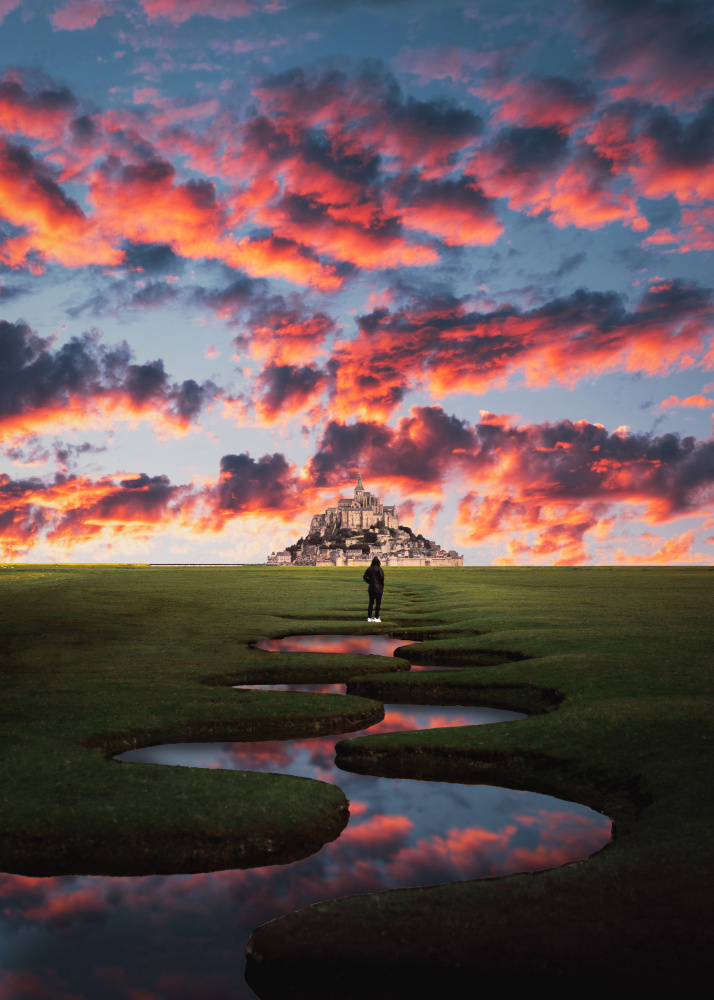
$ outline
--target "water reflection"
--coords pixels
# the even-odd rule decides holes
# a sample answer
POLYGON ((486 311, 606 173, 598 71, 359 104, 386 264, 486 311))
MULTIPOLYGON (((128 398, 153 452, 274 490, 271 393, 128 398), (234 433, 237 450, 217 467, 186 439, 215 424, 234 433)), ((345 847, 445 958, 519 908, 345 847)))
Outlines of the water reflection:
MULTIPOLYGON (((533 793, 476 785, 372 777, 336 770, 333 747, 339 736, 255 743, 187 744, 142 749, 121 755, 123 759, 192 766, 277 771, 339 782, 350 801, 351 821, 340 837, 311 858, 289 865, 208 874, 130 878, 70 877, 36 879, 0 875, 4 911, 0 934, 6 977, 0 996, 13 1000, 23 997, 69 997, 74 1000, 242 1000, 255 996, 242 979, 242 946, 256 925, 314 902, 349 894, 540 869, 589 856, 610 840, 610 820, 582 806, 533 793)), ((494 710, 452 707, 386 706, 385 720, 369 732, 473 724, 484 711, 492 722, 494 710)))
MULTIPOLYGON (((5 972, 3 1000, 35 997, 95 1000, 246 1000, 255 996, 243 980, 243 947, 253 929, 266 921, 319 900, 395 886, 419 885, 549 867, 587 856, 609 841, 610 821, 582 807, 541 796, 489 787, 377 778, 342 773, 339 781, 350 799, 352 819, 340 838, 311 858, 289 865, 208 874, 130 878, 72 877, 34 879, 0 875, 3 915, 0 923, 5 972)), ((230 753, 223 744, 212 764, 203 756, 203 766, 223 766, 230 753)), ((315 773, 321 772, 323 751, 315 751, 315 773)))
POLYGON ((411 644, 413 640, 394 639, 386 635, 367 635, 321 634, 319 635, 301 635, 289 636, 279 639, 265 639, 251 645, 263 650, 279 652, 323 652, 348 654, 392 656, 396 648, 411 644))
MULTIPOLYGON (((188 766, 276 771, 339 783, 350 801, 350 823, 339 838, 312 857, 290 865, 205 874, 127 878, 91 877, 28 878, 0 874, 0 961, 5 972, 0 984, 1 1000, 37 997, 91 1000, 247 1000, 255 996, 243 979, 243 947, 254 927, 313 902, 355 893, 535 870, 585 858, 609 842, 612 823, 607 818, 582 806, 531 793, 487 786, 372 777, 339 771, 334 764, 335 735, 302 740, 211 744, 177 744, 128 752, 119 759, 188 766)), ((489 708, 386 705, 385 718, 368 733, 480 724, 526 718, 518 713, 489 708)), ((324 650, 327 638, 331 651, 388 655, 405 642, 384 636, 299 636, 301 651, 324 650)), ((343 693, 343 684, 245 685, 246 687, 343 693)), ((284 640, 266 640, 261 649, 285 649, 284 640)))
POLYGON ((452 671, 460 669, 463 667, 434 665, 420 665, 412 664, 410 669, 417 672, 426 671, 430 672, 439 671, 452 671))
MULTIPOLYGON (((586 808, 542 795, 486 786, 372 777, 336 770, 333 747, 339 736, 258 743, 187 744, 133 751, 122 758, 205 767, 273 770, 339 782, 350 801, 351 821, 340 837, 312 857, 294 864, 206 874, 120 878, 74 877, 34 879, 0 875, 4 912, 0 926, 6 976, 3 997, 69 997, 74 1000, 242 1000, 255 996, 243 980, 242 948, 255 927, 270 919, 323 899, 399 886, 421 885, 545 868, 588 856, 610 840, 610 820, 586 808)), ((475 709, 405 706, 388 706, 385 720, 370 731, 473 723, 475 709)))
MULTIPOLYGON (((268 771, 307 777, 339 784, 348 796, 346 784, 353 775, 336 768, 334 746, 343 736, 330 735, 303 739, 250 742, 168 744, 128 751, 115 758, 121 761, 187 766, 268 771)), ((481 707, 444 706, 385 705, 385 719, 366 730, 348 734, 352 737, 382 733, 522 720, 527 717, 523 714, 505 710, 481 707)), ((366 778, 366 788, 378 779, 366 778)), ((415 795, 422 782, 415 781, 415 795)), ((369 792, 364 790, 359 794, 363 797, 369 792)))

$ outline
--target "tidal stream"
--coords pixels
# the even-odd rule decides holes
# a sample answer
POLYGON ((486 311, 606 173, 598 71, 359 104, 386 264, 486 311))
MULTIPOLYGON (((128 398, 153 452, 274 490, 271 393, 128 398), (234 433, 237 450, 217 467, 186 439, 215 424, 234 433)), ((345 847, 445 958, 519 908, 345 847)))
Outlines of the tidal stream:
MULTIPOLYGON (((350 802, 350 822, 339 838, 311 857, 292 864, 206 874, 125 878, 91 877, 26 878, 0 874, 4 913, 0 927, 0 961, 6 977, 0 998, 71 995, 72 1000, 244 1000, 256 996, 243 981, 243 946, 253 929, 266 921, 314 902, 357 893, 537 870, 588 857, 611 840, 611 820, 584 806, 533 793, 485 785, 373 777, 338 770, 334 760, 334 746, 344 735, 299 740, 167 745, 134 750, 118 756, 119 761, 278 772, 338 783, 350 802)), ((358 735, 449 726, 477 725, 524 719, 522 714, 489 708, 385 705, 385 720, 358 735)), ((406 642, 382 636, 327 636, 329 652, 389 654, 406 642)), ((258 643, 261 648, 312 650, 322 637, 306 636, 258 643)), ((344 692, 344 685, 245 685, 245 687, 344 692)))

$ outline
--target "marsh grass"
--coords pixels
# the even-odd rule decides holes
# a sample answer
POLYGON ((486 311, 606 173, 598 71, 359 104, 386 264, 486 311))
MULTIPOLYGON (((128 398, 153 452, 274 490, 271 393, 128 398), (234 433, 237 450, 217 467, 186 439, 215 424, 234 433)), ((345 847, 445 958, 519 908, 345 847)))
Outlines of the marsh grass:
POLYGON ((158 569, 143 567, 19 567, 0 570, 4 612, 0 638, 2 690, 0 868, 36 874, 204 870, 269 863, 303 856, 339 834, 347 818, 344 798, 337 787, 293 777, 116 763, 110 756, 126 748, 164 742, 257 739, 353 732, 382 717, 381 699, 430 704, 484 704, 530 712, 523 722, 363 737, 338 744, 340 766, 369 773, 488 782, 542 791, 599 808, 615 820, 615 842, 586 862, 528 875, 347 898, 317 905, 260 928, 253 937, 250 974, 262 998, 419 996, 448 984, 449 996, 472 996, 474 976, 486 991, 541 980, 564 987, 685 985, 708 967, 714 837, 709 759, 714 717, 711 686, 714 572, 707 568, 618 569, 558 568, 390 569, 380 627, 367 624, 362 574, 355 570, 302 568, 158 569), (264 654, 248 645, 258 639, 298 633, 368 633, 377 630, 424 641, 393 658, 305 653, 264 654), (348 680, 348 696, 231 690, 232 683, 348 680), (464 664, 460 672, 406 674, 407 661, 464 664))

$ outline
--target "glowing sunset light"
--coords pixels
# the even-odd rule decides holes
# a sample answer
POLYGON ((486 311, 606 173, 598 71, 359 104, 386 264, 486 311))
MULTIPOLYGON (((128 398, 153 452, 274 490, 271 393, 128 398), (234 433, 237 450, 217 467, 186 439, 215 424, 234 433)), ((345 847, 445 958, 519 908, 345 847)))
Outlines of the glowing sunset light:
POLYGON ((76 555, 87 561, 134 559, 141 525, 156 526, 144 540, 146 561, 162 561, 178 545, 192 561, 266 557, 295 539, 330 489, 340 495, 356 468, 421 530, 465 551, 465 564, 634 564, 654 558, 642 531, 655 522, 665 532, 656 551, 676 562, 704 561, 714 479, 708 382, 714 367, 711 255, 714 237, 711 10, 692 0, 676 11, 654 0, 634 6, 557 0, 548 15, 509 0, 501 20, 457 0, 442 10, 416 1, 408 41, 390 3, 341 7, 255 0, 53 0, 0 0, 5 62, 0 69, 0 436, 5 457, 0 535, 5 558, 38 560, 76 555), (87 510, 82 483, 106 483, 119 469, 166 485, 161 517, 126 503, 119 517, 87 510), (580 428, 573 439, 550 440, 561 427, 580 428))

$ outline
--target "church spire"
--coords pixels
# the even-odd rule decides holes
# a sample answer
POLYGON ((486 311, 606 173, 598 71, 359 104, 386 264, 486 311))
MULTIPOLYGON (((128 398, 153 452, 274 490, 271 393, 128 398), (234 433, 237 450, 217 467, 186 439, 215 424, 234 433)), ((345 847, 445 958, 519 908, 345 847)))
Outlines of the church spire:
POLYGON ((361 478, 361 472, 358 466, 358 477, 356 489, 362 490, 364 489, 363 484, 361 478))

